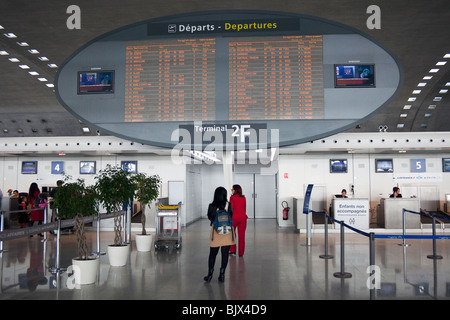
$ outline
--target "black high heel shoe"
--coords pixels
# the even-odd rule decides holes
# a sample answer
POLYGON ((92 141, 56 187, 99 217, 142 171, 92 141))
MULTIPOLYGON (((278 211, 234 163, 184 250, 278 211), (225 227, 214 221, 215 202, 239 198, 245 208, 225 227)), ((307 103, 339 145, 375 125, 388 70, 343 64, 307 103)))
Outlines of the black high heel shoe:
POLYGON ((225 274, 223 273, 225 273, 225 269, 221 268, 220 271, 219 277, 218 278, 219 282, 224 282, 225 278, 225 274))
POLYGON ((209 282, 211 281, 213 275, 214 269, 209 269, 208 274, 208 275, 204 277, 204 281, 209 282))

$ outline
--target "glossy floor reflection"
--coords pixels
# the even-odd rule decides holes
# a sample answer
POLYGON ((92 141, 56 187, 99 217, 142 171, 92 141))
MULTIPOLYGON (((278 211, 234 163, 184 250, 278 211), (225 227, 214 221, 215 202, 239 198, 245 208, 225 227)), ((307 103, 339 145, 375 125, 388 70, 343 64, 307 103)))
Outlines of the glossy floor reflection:
MULTIPOLYGON (((49 235, 49 241, 42 243, 37 236, 4 242, 5 253, 1 254, 1 288, 0 299, 115 299, 216 300, 220 299, 249 300, 357 299, 370 300, 370 292, 368 288, 369 240, 362 235, 351 233, 345 234, 345 272, 351 273, 352 277, 348 279, 335 278, 333 274, 340 271, 340 238, 338 233, 329 234, 329 253, 335 258, 325 259, 318 257, 324 253, 324 233, 313 234, 311 246, 305 246, 305 235, 296 233, 291 229, 277 227, 275 220, 249 220, 246 240, 247 246, 244 258, 230 257, 225 283, 218 283, 216 272, 211 283, 207 284, 202 280, 207 272, 209 222, 204 219, 182 229, 182 249, 166 251, 137 252, 133 235, 128 264, 124 267, 110 267, 107 254, 100 257, 99 282, 76 289, 68 288, 69 274, 63 271, 58 278, 47 270, 55 264, 56 246, 54 236, 49 235)), ((432 240, 409 240, 410 247, 399 246, 402 240, 376 239, 375 262, 379 269, 381 289, 376 290, 374 299, 448 299, 450 292, 450 240, 437 240, 437 253, 444 258, 440 260, 427 259, 432 252, 432 240)), ((75 234, 61 236, 61 267, 68 267, 76 251, 75 234)), ((104 252, 113 239, 113 232, 102 232, 100 249, 104 252)), ((96 231, 88 231, 88 243, 95 252, 96 244, 96 231)), ((220 259, 219 254, 215 265, 218 271, 220 259)))

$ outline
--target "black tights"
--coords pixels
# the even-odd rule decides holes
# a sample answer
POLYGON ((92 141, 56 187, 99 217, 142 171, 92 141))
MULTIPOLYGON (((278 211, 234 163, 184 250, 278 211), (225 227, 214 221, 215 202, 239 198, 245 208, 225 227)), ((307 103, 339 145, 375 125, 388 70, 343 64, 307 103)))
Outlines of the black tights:
POLYGON ((220 248, 222 257, 221 262, 221 269, 225 269, 227 266, 230 246, 221 246, 223 247, 210 247, 210 251, 208 263, 209 269, 213 269, 215 264, 217 254, 218 254, 220 248))

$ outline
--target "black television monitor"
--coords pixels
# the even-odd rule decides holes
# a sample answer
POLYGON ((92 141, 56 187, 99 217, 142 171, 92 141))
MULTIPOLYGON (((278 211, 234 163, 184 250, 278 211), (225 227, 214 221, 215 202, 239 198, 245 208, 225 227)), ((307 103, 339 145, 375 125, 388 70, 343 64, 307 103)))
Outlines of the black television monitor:
POLYGON ((22 168, 21 173, 24 174, 37 174, 37 161, 22 161, 22 168))
POLYGON ((330 159, 330 173, 347 173, 347 159, 330 159))
POLYGON ((114 71, 78 71, 78 94, 105 94, 114 93, 114 71))
POLYGON ((381 172, 384 173, 386 172, 391 173, 394 171, 393 168, 393 160, 391 159, 375 159, 375 162, 376 172, 379 173, 381 172))
POLYGON ((126 171, 130 173, 137 173, 137 161, 121 161, 121 166, 122 170, 126 171))
POLYGON ((335 65, 335 88, 375 88, 375 64, 341 64, 339 65, 335 65))
POLYGON ((96 161, 80 161, 80 174, 95 174, 96 172, 96 161))
POLYGON ((443 172, 450 172, 450 158, 443 158, 442 161, 443 172))

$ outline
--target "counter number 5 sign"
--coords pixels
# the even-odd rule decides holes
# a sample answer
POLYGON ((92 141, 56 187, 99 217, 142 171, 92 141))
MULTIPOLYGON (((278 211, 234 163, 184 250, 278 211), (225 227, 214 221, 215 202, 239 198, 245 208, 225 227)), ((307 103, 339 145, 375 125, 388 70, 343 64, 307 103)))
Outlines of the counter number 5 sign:
POLYGON ((426 172, 426 159, 411 159, 411 172, 426 172))

